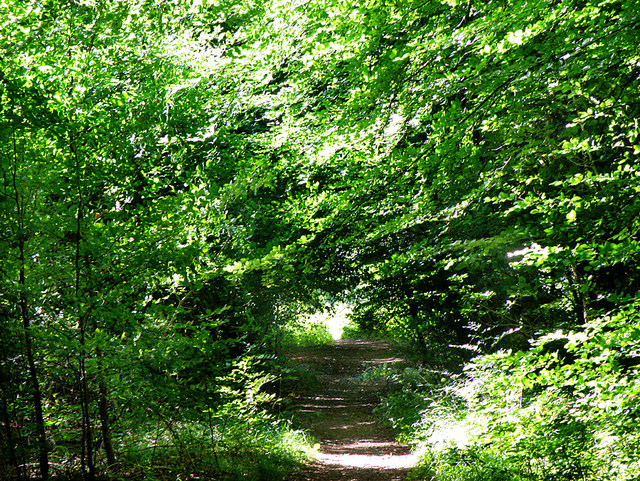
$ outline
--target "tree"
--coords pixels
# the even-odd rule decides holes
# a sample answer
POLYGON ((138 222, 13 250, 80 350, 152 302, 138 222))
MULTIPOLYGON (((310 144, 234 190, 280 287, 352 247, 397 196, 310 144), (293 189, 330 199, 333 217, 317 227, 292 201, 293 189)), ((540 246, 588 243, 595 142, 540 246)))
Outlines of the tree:
POLYGON ((445 345, 467 346, 464 355, 508 347, 526 349, 539 332, 585 329, 612 315, 626 316, 638 293, 637 62, 639 10, 634 2, 556 4, 539 0, 514 2, 298 2, 182 2, 24 3, 5 0, 0 18, 1 183, 2 312, 8 315, 1 336, 21 342, 3 351, 1 375, 27 379, 2 390, 1 414, 16 475, 22 476, 23 459, 40 458, 41 477, 46 477, 49 456, 66 456, 88 480, 115 465, 126 436, 134 432, 168 432, 185 457, 188 448, 178 424, 203 409, 211 415, 224 403, 225 376, 252 356, 273 349, 279 326, 328 297, 350 299, 363 327, 398 333, 412 340, 425 356, 445 345), (38 453, 29 451, 12 425, 37 432, 38 453))

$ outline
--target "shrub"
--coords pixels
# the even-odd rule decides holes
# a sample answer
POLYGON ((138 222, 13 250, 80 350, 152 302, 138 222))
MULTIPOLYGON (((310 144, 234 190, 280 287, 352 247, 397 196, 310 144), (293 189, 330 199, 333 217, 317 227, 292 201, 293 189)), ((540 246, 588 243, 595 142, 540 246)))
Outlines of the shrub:
POLYGON ((529 351, 503 351, 478 357, 466 366, 464 374, 412 385, 405 381, 403 389, 392 394, 383 404, 383 413, 422 453, 422 463, 414 473, 415 479, 470 480, 605 480, 627 481, 640 479, 640 410, 639 406, 640 378, 636 361, 640 352, 640 328, 635 310, 630 309, 593 320, 579 330, 557 332, 537 337, 529 351))

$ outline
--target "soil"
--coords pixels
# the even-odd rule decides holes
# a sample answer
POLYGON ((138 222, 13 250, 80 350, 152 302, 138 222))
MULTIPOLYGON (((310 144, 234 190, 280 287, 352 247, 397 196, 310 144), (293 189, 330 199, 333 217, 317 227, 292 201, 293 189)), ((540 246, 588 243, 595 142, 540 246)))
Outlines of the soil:
POLYGON ((367 367, 391 363, 407 364, 406 359, 399 355, 398 350, 381 341, 351 340, 341 340, 331 345, 301 348, 287 354, 298 367, 313 373, 314 382, 301 383, 295 394, 294 421, 318 440, 320 447, 317 460, 286 481, 403 481, 415 460, 408 446, 396 442, 392 430, 378 421, 372 409, 379 403, 380 395, 390 387, 387 381, 364 380, 361 375, 367 367))

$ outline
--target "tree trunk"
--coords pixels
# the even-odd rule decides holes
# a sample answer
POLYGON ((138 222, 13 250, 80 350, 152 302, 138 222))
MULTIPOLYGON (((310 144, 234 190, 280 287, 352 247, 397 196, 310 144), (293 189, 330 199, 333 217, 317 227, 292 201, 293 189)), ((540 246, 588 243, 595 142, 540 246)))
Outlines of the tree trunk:
POLYGON ((104 381, 100 381, 99 386, 99 413, 101 425, 102 440, 108 465, 110 467, 115 465, 116 461, 110 434, 109 423, 107 390, 104 381))
POLYGON ((574 300, 574 310, 578 326, 579 325, 584 325, 588 319, 588 308, 586 296, 582 293, 580 284, 583 277, 581 273, 582 270, 579 266, 573 265, 568 269, 567 276, 574 300))
POLYGON ((16 143, 14 138, 13 150, 14 154, 14 163, 11 175, 12 188, 15 205, 15 228, 14 233, 16 237, 19 256, 18 289, 19 293, 18 300, 19 316, 22 326, 25 353, 28 365, 28 384, 31 391, 32 401, 36 426, 37 441, 39 460, 39 467, 42 480, 47 481, 49 474, 49 462, 48 445, 44 420, 42 399, 32 342, 31 331, 31 318, 29 312, 26 281, 26 252, 25 203, 18 187, 18 159, 16 143))
POLYGON ((82 423, 82 457, 81 461, 83 474, 83 478, 92 481, 95 479, 95 468, 93 442, 93 435, 91 423, 90 402, 88 384, 86 377, 86 372, 83 358, 81 361, 81 380, 80 380, 82 423))
POLYGON ((30 318, 28 312, 28 304, 25 290, 26 288, 25 263, 25 250, 24 241, 21 228, 20 232, 19 249, 19 258, 20 264, 19 279, 20 293, 19 297, 20 315, 22 321, 26 355, 29 368, 29 378, 32 395, 38 443, 40 475, 43 481, 48 479, 49 472, 48 445, 43 414, 42 401, 42 395, 40 389, 32 344, 31 333, 30 318))
POLYGON ((82 170, 79 156, 72 137, 70 144, 70 148, 75 161, 75 179, 77 192, 75 244, 74 268, 75 272, 75 298, 78 303, 76 313, 78 317, 80 352, 79 351, 80 396, 82 419, 81 462, 83 478, 92 481, 96 478, 93 439, 93 430, 91 420, 91 402, 89 384, 86 368, 86 362, 88 355, 86 344, 87 336, 87 325, 88 311, 83 313, 79 300, 82 295, 82 243, 84 212, 84 204, 82 180, 82 170))
MULTIPOLYGON (((14 430, 11 425, 12 421, 8 405, 8 400, 16 398, 16 393, 10 386, 11 373, 8 364, 13 356, 10 347, 12 341, 9 336, 5 336, 5 332, 0 328, 0 349, 1 353, 0 368, 0 420, 3 424, 6 438, 6 443, 9 457, 9 461, 12 465, 14 470, 15 479, 22 480, 26 479, 23 468, 24 464, 24 460, 19 460, 18 446, 14 438, 14 430)), ((0 311, 0 316, 4 315, 8 320, 10 316, 9 311, 0 311)))
POLYGON ((11 427, 11 420, 8 412, 5 393, 3 393, 0 405, 0 413, 2 417, 2 421, 5 427, 5 433, 7 440, 7 444, 9 453, 10 461, 14 468, 16 479, 22 480, 26 479, 19 461, 11 427))

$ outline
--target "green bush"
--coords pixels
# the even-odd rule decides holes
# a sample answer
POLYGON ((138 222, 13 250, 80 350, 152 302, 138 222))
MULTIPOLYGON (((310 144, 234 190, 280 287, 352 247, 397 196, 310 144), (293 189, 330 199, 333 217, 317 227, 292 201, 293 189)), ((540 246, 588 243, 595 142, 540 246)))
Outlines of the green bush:
POLYGON ((309 346, 333 343, 333 338, 328 329, 327 325, 321 322, 316 322, 305 319, 301 319, 296 322, 293 322, 280 329, 280 345, 285 348, 293 346, 309 346))
POLYGON ((265 360, 259 357, 246 357, 233 363, 227 372, 214 379, 209 397, 202 396, 188 406, 176 406, 170 416, 165 415, 166 410, 149 408, 147 419, 126 427, 126 434, 119 439, 121 447, 120 463, 128 468, 125 478, 165 479, 196 475, 208 478, 231 480, 237 479, 278 480, 310 459, 313 454, 313 445, 303 432, 293 429, 290 423, 274 415, 271 411, 275 398, 265 388, 275 377, 260 370, 265 360))
POLYGON ((640 378, 637 365, 640 361, 640 329, 635 308, 591 320, 581 330, 557 332, 537 337, 529 351, 502 351, 478 357, 467 365, 463 376, 443 378, 425 377, 424 382, 411 384, 405 376, 402 388, 384 400, 381 412, 422 454, 422 461, 414 473, 414 479, 469 480, 606 480, 627 481, 640 479, 640 410, 639 406, 640 378))

